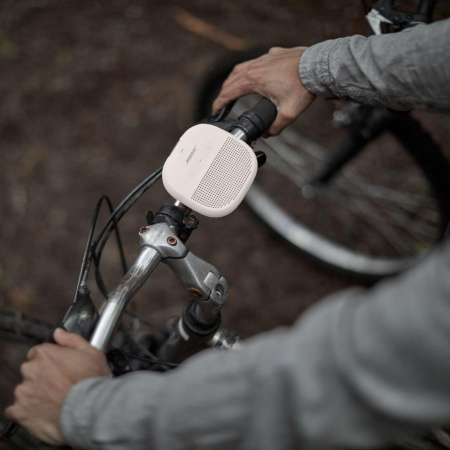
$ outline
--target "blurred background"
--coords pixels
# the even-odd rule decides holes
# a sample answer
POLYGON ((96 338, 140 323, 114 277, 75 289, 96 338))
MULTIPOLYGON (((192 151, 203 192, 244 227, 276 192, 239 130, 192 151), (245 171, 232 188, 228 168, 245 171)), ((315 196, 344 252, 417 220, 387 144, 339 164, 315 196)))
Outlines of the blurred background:
MULTIPOLYGON (((0 5, 0 305, 17 309, 50 322, 57 321, 72 301, 91 218, 97 199, 107 193, 115 205, 144 178, 161 166, 182 133, 195 123, 196 97, 206 73, 223 59, 256 46, 284 46, 311 45, 326 39, 355 34, 370 34, 359 0, 237 1, 195 0, 191 1, 113 0, 106 2, 87 0, 3 0, 0 5)), ((308 261, 275 236, 243 205, 230 216, 220 219, 200 218, 200 227, 188 243, 192 251, 215 265, 228 280, 231 291, 224 313, 224 324, 245 337, 282 325, 288 325, 314 302, 333 292, 357 284, 352 280, 332 273, 308 261)), ((187 298, 174 276, 161 266, 131 308, 152 320, 163 320, 182 306, 187 298)), ((137 232, 145 223, 145 213, 171 200, 160 184, 144 196, 121 223, 122 235, 129 263, 139 250, 137 232)), ((440 116, 438 127, 434 126, 436 115, 424 115, 423 120, 447 151, 450 131, 447 117, 440 116)), ((105 254, 104 272, 109 288, 120 275, 117 253, 112 246, 105 254)), ((437 17, 450 14, 448 3, 437 10, 437 17)))

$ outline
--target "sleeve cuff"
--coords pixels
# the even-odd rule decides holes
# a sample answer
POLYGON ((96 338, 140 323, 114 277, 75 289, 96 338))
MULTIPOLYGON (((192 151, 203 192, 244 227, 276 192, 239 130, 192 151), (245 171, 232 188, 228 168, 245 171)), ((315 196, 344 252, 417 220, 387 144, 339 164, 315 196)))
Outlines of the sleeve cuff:
POLYGON ((91 420, 90 416, 90 412, 87 408, 79 407, 80 403, 83 407, 86 403, 80 401, 80 398, 84 399, 88 397, 90 392, 111 382, 112 378, 100 377, 98 378, 92 378, 84 380, 78 383, 72 388, 67 397, 62 409, 60 421, 60 425, 63 436, 70 446, 79 450, 88 449, 93 450, 92 442, 88 441, 87 437, 91 420))
POLYGON ((342 39, 335 40, 329 40, 309 47, 303 54, 300 60, 299 69, 300 78, 305 88, 313 94, 321 96, 327 99, 337 98, 330 89, 334 82, 330 70, 330 55, 342 39))

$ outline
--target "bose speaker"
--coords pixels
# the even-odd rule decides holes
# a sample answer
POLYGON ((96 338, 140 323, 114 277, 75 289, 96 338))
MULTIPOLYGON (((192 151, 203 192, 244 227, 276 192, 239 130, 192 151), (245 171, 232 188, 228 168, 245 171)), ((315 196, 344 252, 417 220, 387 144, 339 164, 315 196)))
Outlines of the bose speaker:
POLYGON ((241 202, 252 184, 256 175, 258 166, 257 160, 253 150, 249 145, 224 130, 210 124, 199 124, 187 130, 182 136, 166 161, 163 168, 162 176, 164 187, 171 196, 193 210, 205 216, 212 217, 222 217, 234 211, 241 202))

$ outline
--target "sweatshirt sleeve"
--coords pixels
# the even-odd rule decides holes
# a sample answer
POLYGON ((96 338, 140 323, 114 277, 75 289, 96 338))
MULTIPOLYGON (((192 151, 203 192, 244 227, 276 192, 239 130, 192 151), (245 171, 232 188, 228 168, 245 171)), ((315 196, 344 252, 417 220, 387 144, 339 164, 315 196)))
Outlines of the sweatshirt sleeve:
POLYGON ((372 36, 367 38, 360 35, 322 42, 309 48, 302 56, 299 68, 302 83, 310 92, 328 99, 336 98, 374 105, 383 105, 396 110, 406 110, 414 108, 429 110, 450 110, 450 18, 430 25, 420 25, 399 33, 372 36))
POLYGON ((292 328, 275 330, 248 341, 237 351, 206 351, 187 361, 183 367, 166 374, 138 373, 115 379, 89 379, 76 384, 66 400, 61 419, 63 433, 70 445, 77 449, 121 449, 192 450, 253 449, 264 450, 300 448, 304 450, 376 447, 434 426, 450 423, 450 360, 447 356, 450 337, 450 247, 446 246, 407 274, 383 282, 370 291, 359 289, 345 291, 321 302, 304 314, 292 328))

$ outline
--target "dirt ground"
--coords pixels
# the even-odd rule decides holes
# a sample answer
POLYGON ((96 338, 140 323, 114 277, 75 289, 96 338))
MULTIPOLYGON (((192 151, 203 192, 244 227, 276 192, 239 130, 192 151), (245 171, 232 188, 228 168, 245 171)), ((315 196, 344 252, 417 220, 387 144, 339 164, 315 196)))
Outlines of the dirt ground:
MULTIPOLYGON (((116 1, 108 2, 76 1, 2 2, 0 37, 0 156, 1 216, 0 295, 2 305, 8 305, 50 321, 57 321, 72 299, 90 221, 98 196, 108 194, 116 205, 140 180, 161 166, 181 134, 194 123, 195 98, 205 73, 227 54, 257 45, 308 45, 327 38, 367 31, 358 5, 353 2, 318 2, 116 1), (326 19, 338 11, 343 12, 341 21, 326 19), (215 28, 203 32, 202 23, 215 28)), ((311 303, 329 293, 347 286, 349 282, 309 263, 275 237, 244 206, 224 219, 204 219, 188 245, 198 255, 216 265, 228 281, 232 291, 224 312, 227 323, 245 336, 282 324, 288 324, 311 303)), ((138 250, 137 231, 145 222, 145 212, 171 200, 160 186, 145 196, 123 222, 122 231, 130 262, 138 250)), ((140 311, 158 310, 182 304, 185 298, 171 274, 163 267, 150 288, 150 297, 140 300, 135 308, 140 311)), ((115 253, 114 257, 110 265, 119 265, 115 253)))
MULTIPOLYGON (((161 166, 181 134, 194 123, 195 99, 205 73, 231 52, 238 52, 256 45, 277 46, 309 45, 326 39, 358 33, 368 34, 369 30, 362 17, 360 2, 355 0, 254 1, 180 0, 113 0, 106 2, 87 0, 3 0, 0 5, 0 305, 12 307, 50 322, 58 320, 72 300, 92 214, 97 200, 103 194, 108 194, 116 205, 140 181, 161 166)), ((188 244, 192 251, 215 265, 228 280, 231 291, 224 313, 224 324, 246 337, 282 325, 288 325, 311 304, 329 294, 356 284, 306 260, 276 237, 243 206, 224 219, 200 219, 200 227, 188 244)), ((186 296, 166 267, 162 267, 132 308, 154 320, 162 319, 184 304, 186 296)), ((145 223, 145 212, 171 200, 159 185, 147 194, 123 221, 122 232, 129 262, 138 252, 137 232, 145 223)), ((116 275, 112 267, 119 263, 112 249, 104 270, 110 287, 116 275)))

